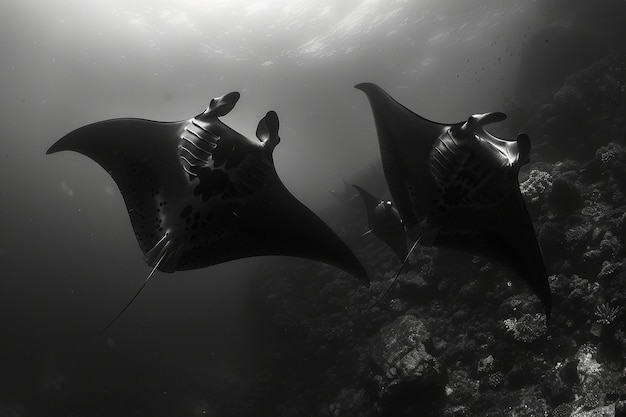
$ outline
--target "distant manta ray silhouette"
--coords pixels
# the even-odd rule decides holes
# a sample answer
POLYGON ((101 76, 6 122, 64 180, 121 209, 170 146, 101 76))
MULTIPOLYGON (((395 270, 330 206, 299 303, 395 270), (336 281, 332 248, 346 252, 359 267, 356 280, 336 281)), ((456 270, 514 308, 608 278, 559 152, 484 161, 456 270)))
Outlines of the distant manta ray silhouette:
POLYGON ((368 219, 369 230, 363 235, 371 233, 386 244, 398 257, 402 262, 408 254, 407 240, 403 224, 399 213, 391 201, 386 201, 374 196, 363 188, 357 185, 353 185, 360 195, 364 203, 368 219))
POLYGON ((330 194, 334 197, 340 202, 347 205, 351 205, 355 200, 357 196, 356 194, 350 192, 350 187, 346 180, 342 177, 344 191, 342 192, 332 189, 328 190, 330 194))
POLYGON ((46 153, 70 150, 86 155, 106 169, 119 187, 127 207, 131 223, 147 264, 153 268, 136 294, 103 331, 109 328, 134 301, 156 270, 167 272, 200 268, 241 258, 266 255, 284 255, 311 259, 333 265, 355 275, 364 285, 370 284, 364 268, 349 248, 325 223, 291 194, 282 183, 274 167, 273 152, 280 140, 278 115, 271 110, 260 120, 256 132, 257 139, 249 139, 218 120, 231 111, 240 97, 239 92, 232 92, 221 97, 212 99, 208 108, 196 117, 176 122, 165 122, 128 118, 108 120, 88 125, 73 131, 54 144, 46 153))
MULTIPOLYGON (((417 244, 450 247, 472 252, 495 259, 518 273, 542 302, 548 319, 552 306, 550 289, 544 264, 533 226, 519 188, 518 174, 521 167, 529 162, 530 141, 527 135, 521 133, 514 142, 497 138, 484 130, 484 125, 504 120, 507 116, 502 113, 473 114, 466 122, 443 124, 430 121, 419 116, 396 101, 380 87, 369 82, 356 85, 368 97, 374 116, 384 173, 392 196, 409 236, 415 243, 404 260, 405 264, 417 244)), ((390 289, 401 271, 401 267, 390 289)))

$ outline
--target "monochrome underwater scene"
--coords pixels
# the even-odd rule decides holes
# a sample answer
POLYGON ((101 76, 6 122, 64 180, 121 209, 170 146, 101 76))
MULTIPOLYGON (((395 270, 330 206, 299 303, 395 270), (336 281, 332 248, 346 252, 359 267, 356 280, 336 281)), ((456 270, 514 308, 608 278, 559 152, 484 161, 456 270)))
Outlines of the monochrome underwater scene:
POLYGON ((3 137, 0 143, 0 416, 384 417, 626 417, 626 2, 622 0, 388 0, 68 1, 11 0, 0 3, 0 76, 3 137))

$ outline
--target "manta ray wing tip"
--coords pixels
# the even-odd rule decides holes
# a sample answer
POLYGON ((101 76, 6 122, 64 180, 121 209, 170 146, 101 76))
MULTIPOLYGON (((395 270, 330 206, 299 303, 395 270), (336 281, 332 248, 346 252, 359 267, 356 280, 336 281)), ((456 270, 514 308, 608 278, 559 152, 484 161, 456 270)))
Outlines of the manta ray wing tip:
POLYGON ((81 152, 80 150, 95 137, 99 137, 99 129, 106 123, 102 122, 99 122, 86 125, 76 129, 66 134, 55 142, 46 152, 46 155, 62 151, 74 151, 81 152))
POLYGON ((547 322, 550 319, 552 311, 552 297, 551 292, 547 292, 549 293, 542 297, 541 301, 544 307, 547 322))
POLYGON ((370 280, 366 270, 362 264, 354 256, 351 260, 347 261, 342 264, 336 264, 334 265, 357 278, 359 282, 369 289, 370 285, 370 280))
POLYGON ((65 150, 62 146, 62 139, 56 142, 46 150, 46 155, 47 155, 58 152, 64 150, 65 150))
POLYGON ((377 85, 369 82, 363 82, 355 85, 354 84, 354 88, 365 92, 366 90, 370 90, 377 87, 377 85))
POLYGON ((361 283, 367 288, 370 288, 370 281, 366 271, 362 268, 361 267, 361 271, 356 272, 352 272, 359 281, 361 283))
POLYGON ((361 262, 357 260, 357 264, 354 266, 350 272, 359 280, 359 282, 367 288, 370 288, 370 279, 368 274, 365 268, 361 262))

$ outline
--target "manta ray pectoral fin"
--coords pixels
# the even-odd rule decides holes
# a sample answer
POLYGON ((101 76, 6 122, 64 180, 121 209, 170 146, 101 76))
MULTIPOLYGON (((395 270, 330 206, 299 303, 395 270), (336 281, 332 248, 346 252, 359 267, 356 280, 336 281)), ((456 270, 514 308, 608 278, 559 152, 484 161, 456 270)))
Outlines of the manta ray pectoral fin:
POLYGON ((526 134, 519 134, 516 140, 518 148, 518 164, 521 166, 528 164, 530 161, 530 156, 531 144, 529 136, 526 134))
POLYGON ((431 200, 423 197, 435 193, 436 186, 429 172, 429 162, 430 153, 436 140, 445 130, 450 128, 453 124, 442 124, 423 118, 399 103, 380 87, 372 83, 362 83, 354 86, 365 93, 370 103, 374 118, 380 150, 384 174, 395 204, 403 220, 405 227, 412 228, 426 215, 430 208, 431 200), (417 217, 414 209, 418 210, 417 217))
POLYGON ((245 208, 246 212, 254 216, 249 220, 251 225, 260 232, 258 247, 262 254, 295 256, 320 261, 339 268, 353 275, 363 284, 369 287, 369 279, 365 270, 354 254, 334 231, 306 206, 299 201, 280 183, 271 186, 269 182, 267 194, 259 197, 259 205, 252 204, 245 208))
POLYGON ((517 272, 542 303, 546 314, 546 318, 550 319, 552 308, 552 297, 548 277, 540 247, 534 231, 533 225, 519 188, 503 203, 504 212, 511 213, 509 217, 502 220, 501 230, 505 232, 508 239, 507 244, 514 248, 508 265, 517 272))
POLYGON ((78 152, 92 159, 109 173, 119 188, 128 210, 130 219, 138 242, 144 254, 154 248, 162 237, 163 233, 158 232, 158 222, 166 206, 188 186, 188 176, 182 168, 179 156, 180 133, 187 122, 174 122, 168 123, 129 118, 103 121, 84 126, 69 133, 54 144, 47 152, 48 154, 66 150, 78 152), (167 187, 162 186, 167 182, 167 187))

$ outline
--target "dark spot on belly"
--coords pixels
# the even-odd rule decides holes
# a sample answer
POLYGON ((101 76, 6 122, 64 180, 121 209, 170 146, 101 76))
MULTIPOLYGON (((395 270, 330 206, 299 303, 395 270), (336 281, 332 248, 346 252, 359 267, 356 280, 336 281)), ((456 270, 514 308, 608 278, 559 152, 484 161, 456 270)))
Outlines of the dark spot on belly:
POLYGON ((194 188, 194 196, 202 196, 202 200, 206 201, 215 195, 224 194, 231 184, 227 173, 221 170, 217 170, 206 167, 200 170, 198 176, 199 180, 199 184, 194 188))
POLYGON ((188 205, 181 211, 180 216, 181 219, 186 218, 190 216, 192 211, 192 206, 190 205, 188 205))

